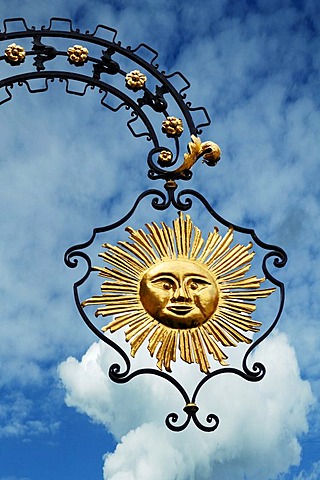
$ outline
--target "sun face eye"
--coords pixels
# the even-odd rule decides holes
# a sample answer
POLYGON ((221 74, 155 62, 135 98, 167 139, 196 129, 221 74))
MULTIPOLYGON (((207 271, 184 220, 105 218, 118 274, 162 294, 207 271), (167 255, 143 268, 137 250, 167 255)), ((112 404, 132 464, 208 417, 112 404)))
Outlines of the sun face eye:
POLYGON ((210 285, 210 283, 203 279, 199 279, 194 279, 190 280, 189 285, 188 283, 188 288, 193 291, 200 290, 210 285))
POLYGON ((170 290, 172 288, 172 284, 170 282, 166 281, 165 283, 164 281, 162 285, 163 289, 168 290, 170 290))
POLYGON ((168 291, 173 289, 174 287, 174 282, 170 280, 172 279, 166 278, 160 278, 153 280, 151 283, 153 286, 159 289, 168 291))

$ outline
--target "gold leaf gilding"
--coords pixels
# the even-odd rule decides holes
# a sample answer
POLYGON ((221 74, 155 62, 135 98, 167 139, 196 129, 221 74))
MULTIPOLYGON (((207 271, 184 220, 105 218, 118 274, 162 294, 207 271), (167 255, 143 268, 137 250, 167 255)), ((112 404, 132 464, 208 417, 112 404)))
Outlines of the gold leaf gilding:
POLYGON ((216 226, 205 241, 200 230, 193 223, 189 215, 184 216, 181 212, 171 228, 163 222, 160 227, 157 223, 146 224, 148 233, 141 229, 137 230, 127 227, 131 242, 118 242, 118 246, 105 244, 106 251, 100 254, 108 265, 107 267, 94 267, 102 277, 108 279, 101 285, 102 295, 89 298, 82 303, 83 308, 90 305, 101 305, 96 311, 96 316, 107 316, 114 315, 114 319, 101 330, 113 332, 126 327, 125 338, 130 343, 132 357, 146 341, 150 355, 156 357, 158 368, 171 372, 171 362, 176 361, 176 353, 179 349, 181 359, 188 363, 197 363, 203 373, 208 373, 210 369, 208 354, 222 365, 227 365, 227 356, 222 347, 234 347, 241 343, 251 343, 251 339, 241 332, 258 332, 261 323, 252 319, 251 315, 256 307, 254 302, 258 299, 268 297, 275 289, 261 289, 261 284, 265 279, 254 276, 246 277, 254 253, 250 251, 253 244, 231 246, 233 239, 233 231, 231 227, 223 237, 216 226))
POLYGON ((25 49, 21 46, 14 43, 11 43, 5 50, 5 57, 8 61, 9 62, 13 64, 17 64, 21 63, 25 60, 26 54, 25 49))
POLYGON ((73 47, 69 47, 67 52, 68 54, 70 64, 71 63, 79 66, 84 64, 86 62, 89 52, 87 48, 80 45, 74 45, 73 47))
POLYGON ((162 123, 162 132, 166 134, 168 138, 180 137, 183 132, 183 124, 182 120, 173 116, 168 116, 162 123))
POLYGON ((133 70, 127 74, 125 78, 126 82, 126 85, 130 90, 137 91, 143 88, 147 80, 147 77, 138 70, 133 70))

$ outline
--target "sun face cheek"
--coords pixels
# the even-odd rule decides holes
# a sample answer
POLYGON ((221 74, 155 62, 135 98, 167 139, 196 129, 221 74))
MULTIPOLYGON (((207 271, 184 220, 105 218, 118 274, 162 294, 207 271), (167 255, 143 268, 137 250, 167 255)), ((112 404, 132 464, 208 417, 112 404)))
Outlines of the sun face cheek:
POLYGON ((149 290, 148 295, 147 301, 149 305, 152 304, 151 308, 153 311, 155 319, 156 318, 161 318, 163 311, 169 302, 171 298, 172 294, 171 290, 157 288, 155 289, 149 290))
POLYGON ((218 303, 218 293, 215 285, 209 285, 203 288, 194 294, 194 302, 199 309, 203 315, 205 321, 209 319, 215 311, 218 303))
POLYGON ((162 312, 170 300, 172 293, 172 289, 167 289, 162 286, 154 284, 147 279, 143 279, 140 284, 139 293, 140 300, 142 304, 145 309, 153 318, 158 319, 162 316, 162 312))

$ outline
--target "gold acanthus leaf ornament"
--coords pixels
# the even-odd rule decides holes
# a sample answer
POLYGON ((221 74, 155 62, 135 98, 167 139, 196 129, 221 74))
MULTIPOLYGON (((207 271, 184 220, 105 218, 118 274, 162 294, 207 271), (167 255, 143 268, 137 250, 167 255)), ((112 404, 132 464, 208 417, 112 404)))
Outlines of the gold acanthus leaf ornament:
POLYGON ((188 153, 184 153, 184 160, 183 164, 176 169, 173 173, 181 173, 186 170, 190 170, 199 158, 203 157, 203 162, 210 166, 215 166, 221 158, 221 150, 219 146, 215 143, 211 141, 201 142, 200 138, 193 135, 191 135, 191 142, 188 143, 188 153))
POLYGON ((260 284, 266 280, 255 276, 246 277, 255 252, 250 252, 253 244, 232 246, 234 229, 230 228, 224 236, 220 235, 217 226, 204 240, 201 230, 192 223, 190 216, 181 214, 173 222, 172 228, 162 222, 160 226, 156 223, 146 224, 148 233, 141 229, 126 228, 130 235, 131 242, 119 241, 118 245, 104 244, 106 251, 98 255, 109 265, 105 267, 94 267, 105 280, 101 287, 102 295, 92 297, 82 302, 81 306, 100 305, 94 315, 115 316, 102 330, 114 332, 125 327, 125 340, 131 344, 131 355, 134 357, 138 349, 146 342, 151 356, 157 356, 157 368, 171 371, 171 362, 176 360, 178 348, 182 360, 188 363, 198 363, 202 372, 208 373, 210 369, 208 354, 222 365, 226 365, 227 356, 221 347, 236 347, 240 342, 251 343, 251 339, 241 332, 258 332, 261 323, 252 319, 251 315, 256 307, 254 301, 260 298, 268 297, 275 288, 261 289, 260 284))

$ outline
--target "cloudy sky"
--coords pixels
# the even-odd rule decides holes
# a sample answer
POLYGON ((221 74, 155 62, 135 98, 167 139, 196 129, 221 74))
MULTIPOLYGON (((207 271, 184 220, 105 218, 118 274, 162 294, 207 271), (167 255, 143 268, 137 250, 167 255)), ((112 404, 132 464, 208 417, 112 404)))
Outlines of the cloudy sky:
MULTIPOLYGON (((320 225, 319 208, 319 69, 320 65, 319 8, 314 0, 205 0, 201 2, 152 0, 73 0, 67 1, 11 0, 0 4, 1 29, 5 18, 24 17, 30 27, 47 25, 50 17, 71 18, 76 28, 92 31, 99 23, 115 28, 123 45, 136 46, 143 41, 158 51, 160 68, 169 72, 180 70, 192 84, 187 96, 194 106, 206 106, 213 123, 202 133, 202 139, 217 142, 224 153, 221 162, 213 169, 196 164, 190 186, 200 191, 223 217, 230 222, 255 229, 259 237, 267 243, 280 245, 288 252, 288 265, 276 274, 287 286, 286 306, 277 330, 254 352, 252 360, 262 361, 268 369, 265 379, 255 385, 227 374, 207 385, 200 400, 203 411, 219 413, 221 424, 216 432, 204 434, 191 425, 183 433, 172 433, 163 424, 168 411, 181 411, 181 401, 174 389, 161 380, 145 376, 120 387, 109 380, 107 371, 115 355, 89 331, 79 316, 72 297, 72 285, 85 272, 68 269, 63 262, 64 252, 72 245, 89 240, 93 227, 105 225, 123 217, 143 189, 163 186, 146 178, 146 140, 133 138, 126 126, 126 112, 112 113, 100 105, 101 94, 89 90, 84 97, 66 94, 64 85, 54 82, 47 93, 30 95, 25 87, 14 87, 12 100, 1 105, 0 202, 0 263, 1 267, 0 364, 0 480, 106 479, 111 480, 229 480, 315 480, 320 478, 320 412, 319 261, 318 234, 320 225)), ((138 210, 134 222, 140 226, 153 218, 147 206, 138 210)), ((1 79, 18 73, 18 69, 1 62, 1 79)), ((190 381, 189 370, 182 366, 176 370, 187 385, 190 381)), ((196 204, 192 217, 205 224, 204 213, 196 204)), ((143 353, 136 359, 139 367, 150 361, 143 353)), ((8 42, 3 40, 0 47, 2 56, 8 42)))

